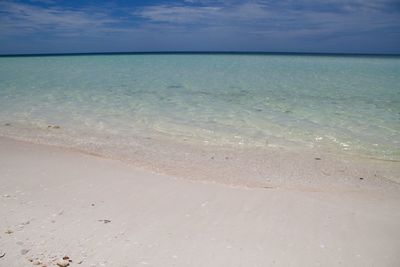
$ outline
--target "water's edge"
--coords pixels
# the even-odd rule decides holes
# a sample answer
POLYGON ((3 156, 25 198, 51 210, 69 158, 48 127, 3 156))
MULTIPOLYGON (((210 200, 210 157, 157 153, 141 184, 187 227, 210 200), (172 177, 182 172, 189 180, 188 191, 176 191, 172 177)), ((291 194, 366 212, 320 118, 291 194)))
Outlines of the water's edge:
POLYGON ((253 150, 246 149, 241 150, 223 147, 183 145, 174 143, 167 140, 155 140, 151 139, 141 140, 142 144, 134 147, 135 153, 122 154, 118 151, 109 150, 95 146, 89 146, 83 147, 65 143, 49 142, 49 139, 30 139, 0 134, 0 138, 6 138, 18 141, 70 150, 90 155, 124 162, 138 168, 151 172, 194 181, 218 183, 233 186, 263 188, 287 188, 305 190, 322 190, 329 191, 338 189, 343 190, 357 190, 361 188, 377 189, 383 186, 400 186, 400 162, 387 161, 334 154, 313 149, 295 150, 289 150, 281 148, 276 148, 253 150))

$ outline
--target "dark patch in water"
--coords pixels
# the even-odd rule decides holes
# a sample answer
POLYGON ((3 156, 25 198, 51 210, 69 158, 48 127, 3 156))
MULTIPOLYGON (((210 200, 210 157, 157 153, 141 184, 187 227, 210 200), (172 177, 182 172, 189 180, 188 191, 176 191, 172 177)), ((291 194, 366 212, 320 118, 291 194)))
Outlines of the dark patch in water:
POLYGON ((288 110, 286 110, 285 113, 292 113, 292 111, 288 110))
POLYGON ((5 123, 4 126, 11 126, 11 123, 5 123))
POLYGON ((183 86, 181 85, 170 85, 166 87, 169 89, 176 89, 183 88, 183 86))
POLYGON ((239 91, 238 95, 242 96, 245 95, 249 94, 249 92, 250 91, 246 90, 243 89, 239 91))
POLYGON ((124 94, 128 96, 133 96, 144 93, 144 91, 142 90, 133 90, 129 89, 125 91, 124 90, 124 94))
POLYGON ((250 93, 251 92, 247 90, 242 88, 243 87, 237 86, 229 86, 229 88, 234 89, 235 89, 236 92, 231 92, 231 94, 237 95, 242 96, 240 95, 245 95, 250 93))

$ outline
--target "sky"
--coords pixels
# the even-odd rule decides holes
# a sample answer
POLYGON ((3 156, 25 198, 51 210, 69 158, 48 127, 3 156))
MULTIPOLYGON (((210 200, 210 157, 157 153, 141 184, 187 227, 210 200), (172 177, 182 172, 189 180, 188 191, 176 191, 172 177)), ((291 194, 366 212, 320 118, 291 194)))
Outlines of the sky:
POLYGON ((240 0, 187 0, 179 1, 147 0, 133 1, 121 0, 117 1, 69 0, 32 0, 18 1, 0 0, 0 54, 41 53, 131 52, 158 51, 246 51, 291 52, 346 53, 400 53, 400 0, 277 0, 240 0))

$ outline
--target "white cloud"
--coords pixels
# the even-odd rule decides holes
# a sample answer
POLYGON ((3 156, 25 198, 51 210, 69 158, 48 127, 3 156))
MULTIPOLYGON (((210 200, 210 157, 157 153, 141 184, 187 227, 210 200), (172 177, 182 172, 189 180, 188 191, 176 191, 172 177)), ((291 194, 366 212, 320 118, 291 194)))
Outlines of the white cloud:
POLYGON ((203 5, 199 6, 189 5, 179 5, 175 4, 167 5, 157 5, 145 7, 137 11, 133 13, 152 22, 161 22, 177 24, 197 24, 198 26, 205 25, 235 25, 247 22, 254 22, 269 18, 269 13, 265 5, 257 3, 249 2, 236 5, 224 3, 219 3, 212 5, 203 5))
POLYGON ((152 6, 143 8, 140 12, 135 12, 134 14, 148 19, 152 21, 159 22, 182 23, 186 23, 197 22, 205 19, 209 19, 220 15, 221 7, 199 7, 177 6, 159 5, 157 6, 152 6))
POLYGON ((134 13, 134 14, 146 19, 151 23, 163 23, 187 26, 188 30, 194 25, 201 29, 235 28, 237 32, 272 34, 273 32, 296 36, 318 34, 329 34, 335 32, 352 32, 374 30, 391 26, 400 23, 400 16, 396 14, 386 14, 381 11, 389 0, 356 0, 352 1, 342 0, 310 1, 312 0, 294 1, 289 0, 277 2, 268 0, 250 1, 227 1, 187 0, 188 4, 168 4, 148 6, 134 13))
POLYGON ((0 10, 3 14, 0 18, 1 29, 3 34, 23 34, 28 32, 41 31, 49 31, 60 32, 64 31, 68 32, 73 31, 77 31, 86 32, 84 31, 99 29, 108 25, 119 22, 106 14, 90 10, 61 9, 56 7, 42 7, 31 5, 5 1, 7 2, 0 2, 0 10))

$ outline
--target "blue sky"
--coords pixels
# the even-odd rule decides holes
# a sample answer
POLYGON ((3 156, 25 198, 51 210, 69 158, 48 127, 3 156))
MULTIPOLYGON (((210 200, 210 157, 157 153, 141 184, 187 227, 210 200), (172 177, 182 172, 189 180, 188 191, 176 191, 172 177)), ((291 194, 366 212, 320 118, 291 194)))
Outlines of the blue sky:
POLYGON ((164 1, 159 0, 139 1, 108 1, 36 0, 16 1, 0 0, 0 54, 19 53, 121 52, 130 51, 238 51, 305 52, 390 53, 400 53, 400 0, 297 0, 283 0, 279 1, 263 0, 218 0, 214 1, 204 0, 164 1))

